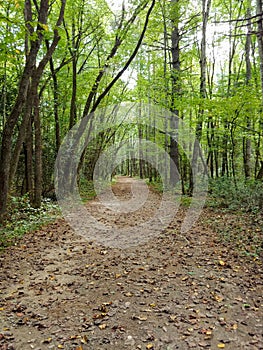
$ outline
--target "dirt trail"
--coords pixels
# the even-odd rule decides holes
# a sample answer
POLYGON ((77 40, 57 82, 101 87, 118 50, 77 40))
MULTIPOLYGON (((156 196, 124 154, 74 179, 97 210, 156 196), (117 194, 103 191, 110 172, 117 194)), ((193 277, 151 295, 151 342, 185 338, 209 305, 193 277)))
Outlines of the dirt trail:
MULTIPOLYGON (((102 349, 112 350, 129 349, 160 349, 164 350, 183 349, 263 349, 262 331, 263 327, 262 312, 262 266, 259 260, 242 258, 225 245, 219 244, 216 234, 202 224, 201 219, 185 237, 180 234, 180 225, 185 213, 180 209, 173 222, 160 234, 147 242, 128 249, 106 248, 75 234, 63 219, 59 219, 54 223, 32 234, 28 234, 16 245, 5 250, 0 256, 1 271, 0 340, 0 349, 34 350, 45 349, 95 350, 102 349)), ((123 214, 115 213, 99 204, 96 199, 87 204, 88 208, 97 219, 109 224, 123 227, 135 224, 150 217, 160 203, 160 195, 150 190, 149 199, 141 211, 123 214)), ((113 186, 113 191, 122 201, 132 197, 130 187, 133 180, 128 178, 121 178, 119 182, 113 186)), ((210 214, 204 209, 203 218, 210 214)))

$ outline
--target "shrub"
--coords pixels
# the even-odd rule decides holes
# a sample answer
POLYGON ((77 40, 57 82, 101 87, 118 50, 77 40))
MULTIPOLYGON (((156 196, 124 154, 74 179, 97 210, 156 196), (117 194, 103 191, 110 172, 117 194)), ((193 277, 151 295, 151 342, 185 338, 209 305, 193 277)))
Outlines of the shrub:
POLYGON ((49 199, 43 199, 41 207, 37 209, 30 206, 28 195, 25 195, 21 197, 11 197, 9 209, 9 213, 8 217, 4 223, 0 227, 0 248, 8 246, 14 243, 17 239, 21 237, 27 232, 35 230, 39 228, 43 225, 47 223, 52 222, 59 214, 59 208, 57 204, 49 199))
POLYGON ((225 177, 210 180, 209 189, 210 195, 207 202, 209 206, 223 208, 230 210, 240 210, 246 212, 260 212, 263 208, 263 185, 262 181, 240 179, 235 182, 233 179, 225 177))

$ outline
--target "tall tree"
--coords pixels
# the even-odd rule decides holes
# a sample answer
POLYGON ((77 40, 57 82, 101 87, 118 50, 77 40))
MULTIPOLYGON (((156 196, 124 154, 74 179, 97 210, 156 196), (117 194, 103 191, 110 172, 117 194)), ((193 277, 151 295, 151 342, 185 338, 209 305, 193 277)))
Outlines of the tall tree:
POLYGON ((170 166, 170 185, 174 187, 179 179, 179 157, 178 134, 177 136, 178 128, 178 124, 179 112, 176 106, 178 100, 180 96, 180 36, 179 29, 180 7, 179 0, 171 0, 171 20, 172 24, 171 43, 171 55, 172 59, 171 66, 171 82, 172 88, 171 95, 171 107, 170 128, 172 136, 170 138, 170 157, 175 166, 176 167, 170 166))
MULTIPOLYGON (((12 143, 14 140, 14 130, 19 120, 23 107, 27 104, 31 105, 31 110, 34 110, 34 121, 36 124, 36 160, 41 162, 41 150, 40 129, 38 113, 38 109, 39 105, 37 88, 45 67, 53 53, 60 39, 58 29, 62 22, 65 9, 66 0, 61 0, 61 5, 59 15, 53 30, 53 40, 49 49, 37 65, 37 60, 47 27, 47 22, 50 8, 48 0, 41 0, 40 5, 34 2, 35 10, 38 20, 36 26, 33 28, 33 12, 31 0, 25 0, 24 7, 24 19, 27 31, 25 43, 26 53, 25 64, 19 85, 18 92, 15 103, 11 112, 7 119, 3 130, 0 157, 0 219, 6 212, 9 190, 14 173, 10 173, 10 168, 13 172, 17 165, 16 164, 11 168, 12 150, 12 143)), ((28 125, 28 120, 30 113, 25 113, 20 128, 20 136, 17 140, 16 152, 13 156, 16 162, 21 151, 23 142, 26 136, 26 129, 28 125)), ((35 204, 39 206, 39 192, 41 185, 41 166, 38 162, 36 173, 36 185, 35 204)))
POLYGON ((191 163, 192 169, 192 173, 190 187, 190 193, 192 193, 194 189, 194 181, 197 165, 197 160, 200 154, 200 143, 202 135, 202 131, 204 114, 204 109, 202 100, 205 100, 207 97, 206 82, 207 74, 206 76, 207 70, 207 55, 206 51, 207 39, 207 28, 211 4, 211 0, 202 0, 202 36, 201 40, 200 61, 200 86, 199 91, 201 100, 198 112, 198 118, 196 128, 196 138, 194 144, 193 150, 192 165, 191 163))

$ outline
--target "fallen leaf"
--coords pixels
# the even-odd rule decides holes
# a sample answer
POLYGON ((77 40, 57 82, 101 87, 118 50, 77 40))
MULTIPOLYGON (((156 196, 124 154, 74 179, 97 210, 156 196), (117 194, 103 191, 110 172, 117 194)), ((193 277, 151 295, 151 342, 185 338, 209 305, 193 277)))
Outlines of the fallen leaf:
POLYGON ((224 266, 227 264, 222 260, 219 260, 219 265, 224 266))
POLYGON ((243 300, 241 296, 239 296, 234 299, 237 301, 242 302, 243 300))
POLYGON ((43 339, 43 344, 46 344, 51 342, 52 340, 52 338, 50 337, 48 338, 44 340, 43 339))
POLYGON ((177 316, 175 315, 169 315, 169 320, 170 322, 174 322, 176 320, 177 316))
POLYGON ((225 348, 225 344, 224 343, 220 343, 216 346, 219 348, 225 348))
POLYGON ((153 349, 154 347, 152 343, 150 343, 146 345, 146 349, 153 349))
POLYGON ((60 344, 58 346, 59 349, 64 349, 64 346, 60 344))
POLYGON ((79 346, 77 346, 75 350, 83 350, 83 348, 80 344, 79 346))
POLYGON ((86 344, 88 343, 88 338, 85 334, 81 339, 81 343, 86 344))
POLYGON ((102 330, 104 330, 107 326, 107 324, 102 324, 98 326, 100 327, 99 328, 102 330))
POLYGON ((213 295, 214 299, 218 302, 222 302, 224 299, 224 297, 220 295, 214 294, 213 292, 213 295))
POLYGON ((147 316, 138 316, 137 319, 141 321, 146 321, 147 320, 147 316))
POLYGON ((110 302, 103 302, 103 305, 107 306, 112 305, 112 304, 111 300, 110 302))
POLYGON ((147 320, 147 316, 140 316, 132 315, 131 319, 132 318, 134 320, 146 321, 147 320))
POLYGON ((76 335, 71 335, 70 338, 72 340, 77 339, 79 337, 76 335))

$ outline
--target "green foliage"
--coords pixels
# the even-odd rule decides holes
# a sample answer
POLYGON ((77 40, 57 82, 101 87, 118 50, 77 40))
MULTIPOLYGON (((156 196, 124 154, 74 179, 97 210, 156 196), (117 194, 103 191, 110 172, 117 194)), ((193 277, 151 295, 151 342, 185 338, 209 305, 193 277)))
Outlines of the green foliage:
POLYGON ((147 180, 147 185, 151 187, 153 190, 158 192, 161 193, 165 190, 164 189, 162 181, 155 181, 149 182, 148 178, 147 180))
POLYGON ((224 177, 216 179, 210 179, 210 193, 211 193, 207 202, 208 206, 220 208, 231 211, 253 212, 255 213, 260 212, 263 208, 263 185, 262 181, 248 180, 240 179, 236 182, 231 178, 224 177))
POLYGON ((9 216, 6 220, 0 227, 0 250, 8 246, 14 244, 16 240, 22 237, 25 233, 33 231, 40 228, 43 225, 53 221, 59 214, 59 208, 57 204, 48 199, 43 199, 41 208, 37 209, 30 206, 29 197, 26 195, 22 197, 11 197, 11 201, 9 211, 9 216))
POLYGON ((93 198, 97 195, 96 194, 94 187, 93 181, 87 179, 82 177, 79 182, 79 190, 80 196, 82 200, 84 203, 93 198))
MULTIPOLYGON (((83 176, 80 178, 79 185, 79 193, 81 198, 84 203, 96 197, 97 193, 94 187, 94 184, 92 180, 88 180, 84 177, 83 176)), ((113 184, 117 181, 116 180, 114 177, 111 182, 104 181, 104 180, 98 183, 98 180, 97 183, 97 188, 99 188, 100 192, 112 184, 113 184)))
POLYGON ((261 254, 262 248, 262 231, 263 219, 262 215, 263 203, 263 182, 252 180, 239 179, 235 183, 232 178, 223 177, 216 179, 210 180, 209 193, 207 201, 207 206, 213 209, 213 218, 206 221, 218 235, 219 241, 241 254, 246 256, 257 257, 261 254))

